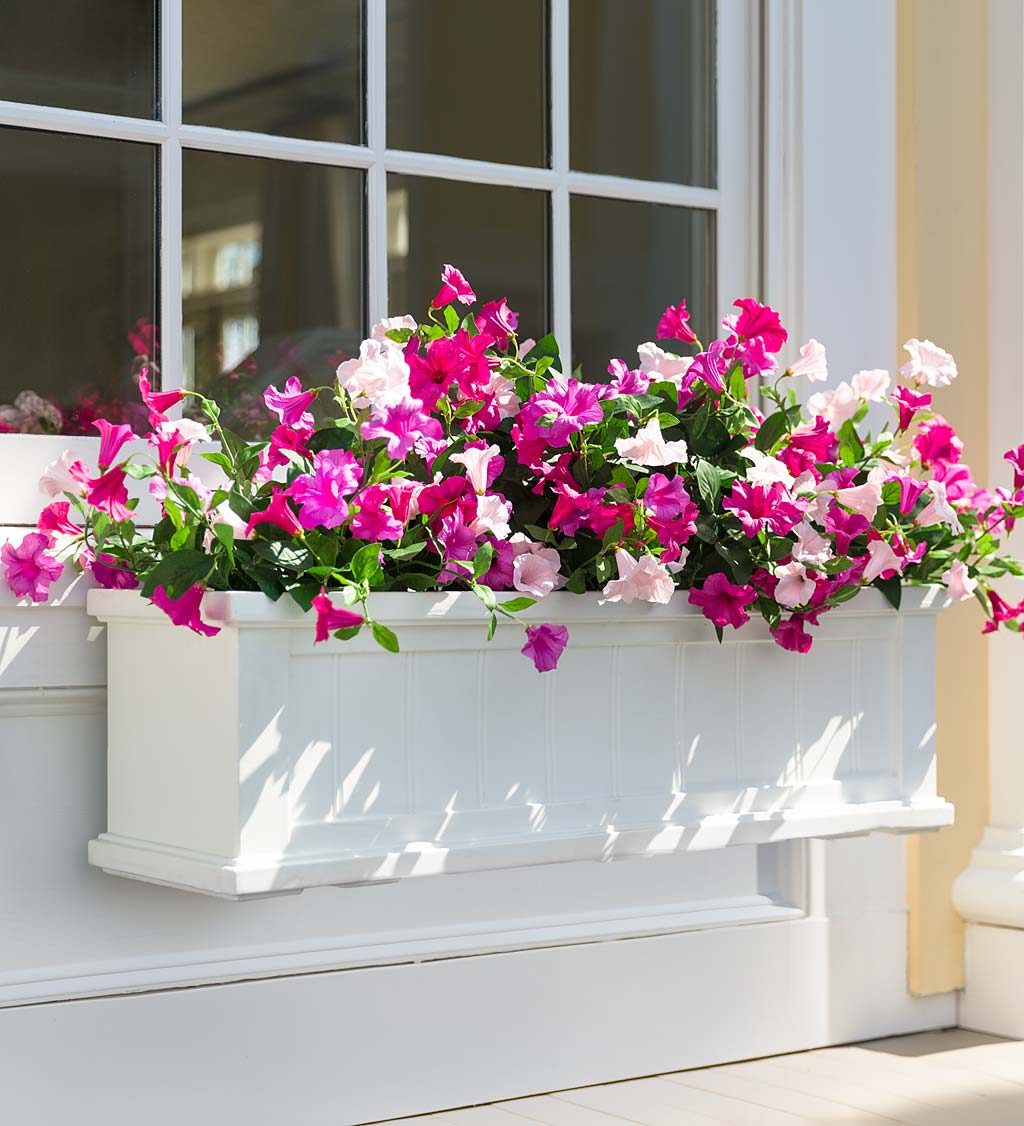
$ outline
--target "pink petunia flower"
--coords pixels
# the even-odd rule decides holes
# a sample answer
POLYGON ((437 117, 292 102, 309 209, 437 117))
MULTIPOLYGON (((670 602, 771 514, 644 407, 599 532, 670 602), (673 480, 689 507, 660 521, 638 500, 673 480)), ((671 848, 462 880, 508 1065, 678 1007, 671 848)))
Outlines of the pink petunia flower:
POLYGON ((861 485, 838 489, 836 493, 837 500, 845 507, 865 517, 868 521, 872 521, 881 503, 881 484, 869 481, 861 485))
POLYGON ((62 535, 78 538, 83 534, 83 529, 72 522, 69 517, 70 507, 70 501, 59 501, 46 506, 41 512, 37 521, 37 529, 41 532, 50 536, 62 535))
POLYGON ((808 576, 806 568, 801 562, 794 560, 786 564, 776 567, 774 577, 778 580, 774 596, 781 605, 793 608, 807 603, 815 592, 816 586, 814 579, 808 576))
POLYGON ((300 537, 304 536, 305 529, 288 502, 288 495, 282 490, 276 490, 266 509, 252 513, 246 526, 246 537, 248 537, 256 527, 265 524, 272 524, 293 536, 300 537))
POLYGON ((483 495, 505 465, 499 447, 493 444, 485 446, 482 442, 466 446, 463 451, 451 455, 450 460, 457 464, 461 464, 465 469, 467 478, 476 494, 483 495))
POLYGON ((546 624, 526 627, 526 642, 520 651, 532 660, 538 672, 554 671, 568 642, 568 631, 566 627, 546 624))
POLYGON ((1007 451, 1004 455, 1004 459, 1011 464, 1014 470, 1014 490, 1024 489, 1024 443, 1017 447, 1007 451))
POLYGON ((48 464, 39 482, 41 491, 52 498, 62 493, 69 493, 76 496, 84 496, 88 488, 89 482, 88 474, 82 462, 74 457, 70 450, 65 450, 56 460, 48 464))
POLYGON ((696 336, 689 324, 690 316, 684 299, 676 306, 668 306, 657 324, 656 338, 660 340, 675 340, 685 343, 692 343, 696 341, 696 336))
POLYGON ((360 614, 344 608, 336 607, 327 595, 325 590, 321 587, 321 592, 312 599, 312 608, 316 611, 317 617, 315 639, 316 644, 327 640, 334 631, 362 626, 364 619, 360 614))
POLYGON ((724 379, 728 369, 731 357, 724 341, 715 339, 709 346, 707 350, 694 357, 686 372, 684 386, 688 386, 698 379, 702 380, 713 390, 720 393, 724 391, 724 379))
POLYGON ((284 391, 279 391, 273 384, 264 391, 264 401, 269 410, 277 414, 284 425, 311 428, 314 424, 314 419, 308 409, 316 397, 316 391, 303 391, 300 379, 296 376, 292 376, 286 381, 284 391))
POLYGON ((615 445, 618 455, 640 465, 651 466, 667 466, 684 463, 688 455, 688 448, 684 440, 666 441, 662 434, 659 417, 655 416, 631 437, 616 439, 615 445))
POLYGON ((982 632, 987 634, 996 631, 1000 624, 1009 621, 1015 621, 1019 618, 1024 618, 1024 600, 1016 606, 1009 604, 994 591, 988 591, 988 598, 990 606, 991 616, 985 623, 982 632))
POLYGON ((970 576, 966 564, 960 560, 955 560, 950 566, 940 577, 952 597, 960 601, 968 600, 973 597, 978 585, 977 580, 970 576))
POLYGON ((929 406, 932 401, 931 393, 918 393, 906 387, 900 386, 895 389, 890 397, 890 401, 896 406, 899 414, 898 427, 899 433, 907 430, 917 412, 929 406))
POLYGON ((538 543, 531 542, 520 532, 510 540, 516 554, 513 560, 513 585, 515 589, 539 599, 564 585, 566 580, 560 573, 561 561, 557 551, 538 543))
POLYGON ((939 524, 947 525, 955 534, 960 534, 963 529, 956 512, 950 504, 947 498, 945 485, 940 481, 934 480, 927 485, 931 498, 916 518, 916 523, 921 527, 927 527, 939 524))
POLYGON ((324 450, 314 455, 314 473, 297 477, 286 490, 287 494, 300 505, 298 521, 307 530, 322 526, 328 528, 338 527, 347 519, 348 509, 347 498, 355 492, 362 478, 362 467, 352 454, 345 450, 324 450))
POLYGON ((18 546, 9 542, 0 547, 0 557, 5 569, 5 578, 12 592, 18 597, 29 596, 34 603, 41 603, 47 601, 50 584, 61 576, 65 565, 48 553, 53 542, 50 536, 40 532, 33 532, 26 535, 18 546))
POLYGON ((121 522, 130 518, 131 512, 126 506, 128 495, 127 489, 124 483, 126 475, 122 467, 114 467, 99 477, 89 481, 89 487, 86 497, 87 503, 105 513, 116 522, 121 522))
POLYGON ((378 542, 385 540, 396 542, 401 539, 405 529, 404 523, 397 518, 387 503, 391 498, 390 490, 376 484, 365 489, 355 498, 358 503, 358 510, 351 520, 350 527, 351 534, 355 537, 370 542, 378 542))
POLYGON ((854 393, 861 402, 884 402, 891 380, 889 372, 883 369, 860 370, 852 378, 851 383, 854 393))
POLYGON ((182 391, 178 389, 167 391, 153 391, 145 369, 139 374, 138 381, 140 396, 151 414, 151 421, 153 416, 158 416, 158 420, 163 419, 167 411, 182 401, 184 396, 182 391))
POLYGON ((201 604, 204 593, 204 587, 198 583, 189 588, 179 599, 172 599, 167 593, 163 586, 158 586, 151 597, 152 603, 164 611, 175 625, 187 627, 197 633, 209 637, 220 633, 220 627, 214 627, 203 622, 201 615, 201 604))
POLYGON ((806 510, 807 502, 801 498, 792 498, 780 483, 769 487, 755 486, 744 480, 737 480, 730 493, 723 501, 723 509, 733 512, 740 521, 745 535, 751 539, 763 530, 768 530, 777 535, 784 535, 800 522, 806 510))
POLYGON ((723 629, 727 625, 738 628, 750 620, 744 608, 757 599, 757 594, 751 586, 732 584, 723 573, 715 573, 707 578, 701 588, 694 588, 689 591, 688 602, 701 607, 705 617, 718 627, 723 629))
POLYGON ((380 413, 362 423, 361 432, 363 437, 370 440, 381 438, 387 439, 386 449, 389 457, 398 461, 404 460, 412 449, 422 445, 424 439, 440 440, 444 435, 440 421, 424 411, 422 402, 414 399, 407 399, 394 406, 383 408, 380 413))
POLYGON ((880 577, 885 578, 901 573, 907 561, 893 549, 892 545, 883 539, 877 538, 870 541, 868 545, 869 560, 866 565, 863 572, 863 582, 869 583, 880 577))
POLYGON ((105 553, 101 553, 87 560, 80 559, 90 572, 100 586, 109 589, 136 589, 139 585, 138 577, 134 573, 127 569, 114 557, 105 553))
POLYGON ((799 614, 794 614, 788 619, 779 622, 771 631, 774 640, 785 650, 800 653, 806 653, 811 650, 813 639, 811 635, 806 629, 807 616, 799 614))
POLYGON ((437 309, 441 308, 456 301, 465 305, 472 305, 476 300, 476 294, 460 270, 449 264, 445 264, 441 274, 441 287, 432 302, 432 308, 437 309))
POLYGON ((899 369, 901 375, 914 380, 917 385, 927 384, 933 387, 947 386, 957 377, 957 368, 953 356, 929 340, 920 340, 913 338, 905 343, 904 348, 910 356, 910 360, 899 369))
POLYGON ((124 444, 131 440, 137 440, 138 436, 133 431, 131 425, 127 424, 114 425, 104 419, 96 419, 93 424, 101 433, 101 439, 98 457, 98 466, 102 471, 113 463, 124 444))
POLYGON ((813 338, 800 348, 800 359, 790 366, 787 370, 791 376, 803 376, 811 382, 823 381, 827 380, 828 374, 827 360, 825 347, 813 338))
POLYGON ((825 519, 825 529, 835 537, 836 549, 840 556, 848 554, 852 541, 869 530, 870 523, 864 516, 856 513, 848 513, 838 505, 834 505, 829 511, 825 519))

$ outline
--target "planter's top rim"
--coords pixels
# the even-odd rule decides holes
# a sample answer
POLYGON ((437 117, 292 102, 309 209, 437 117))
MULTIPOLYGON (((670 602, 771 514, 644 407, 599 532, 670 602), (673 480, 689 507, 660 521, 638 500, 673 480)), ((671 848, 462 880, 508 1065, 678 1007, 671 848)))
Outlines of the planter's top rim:
MULTIPOLYGON (((685 592, 679 591, 668 605, 657 605, 644 602, 604 603, 600 591, 578 595, 560 591, 547 596, 519 617, 528 622, 552 621, 559 624, 590 623, 664 622, 704 617, 700 609, 686 602, 685 592)), ((374 616, 387 624, 479 624, 487 615, 477 596, 467 591, 443 592, 379 592, 371 595, 370 604, 374 616)), ((260 592, 208 592, 202 601, 205 620, 231 625, 291 626, 308 623, 308 617, 289 597, 274 602, 260 592)), ((94 589, 88 592, 87 605, 89 613, 101 620, 169 621, 163 611, 143 598, 137 591, 94 589)), ((900 613, 935 614, 951 604, 949 595, 941 586, 904 586, 900 613)), ((827 617, 856 618, 895 613, 880 591, 869 589, 832 611, 827 617)), ((498 593, 499 603, 520 596, 517 591, 498 593)))

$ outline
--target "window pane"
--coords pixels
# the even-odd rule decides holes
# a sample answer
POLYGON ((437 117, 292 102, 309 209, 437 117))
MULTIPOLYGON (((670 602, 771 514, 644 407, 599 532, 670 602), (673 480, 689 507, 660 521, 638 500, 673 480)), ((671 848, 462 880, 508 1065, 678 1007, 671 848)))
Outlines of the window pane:
POLYGON ((481 302, 505 297, 512 308, 520 314, 520 338, 540 336, 549 329, 547 266, 548 193, 543 192, 398 175, 388 176, 388 259, 389 313, 411 313, 420 320, 438 289, 442 264, 451 263, 463 270, 481 302))
POLYGON ((4 0, 0 5, 0 99, 145 118, 155 117, 156 33, 156 0, 4 0))
POLYGON ((362 173, 356 170, 186 150, 183 167, 183 309, 185 370, 193 386, 221 402, 226 425, 254 436, 266 433, 272 420, 263 404, 262 393, 269 384, 282 385, 292 374, 316 386, 331 382, 339 362, 358 352, 364 324, 364 187, 362 173))
POLYGON ((362 30, 362 0, 251 0, 184 0, 183 118, 188 123, 327 141, 359 144, 363 141, 362 30))
POLYGON ((0 430, 96 434, 91 424, 96 417, 141 422, 145 420, 133 377, 150 349, 157 306, 155 232, 157 150, 152 146, 15 129, 0 129, 0 240, 4 261, 0 278, 0 430))
POLYGON ((715 218, 712 212, 660 205, 574 196, 571 202, 572 253, 572 306, 574 365, 583 362, 585 375, 592 381, 604 380, 609 358, 619 358, 636 367, 636 345, 654 339, 658 319, 667 305, 686 299, 694 329, 703 341, 714 336, 715 276, 715 218))
POLYGON ((547 164, 546 21, 544 0, 518 0, 513 4, 490 0, 387 0, 388 147, 395 149, 421 151, 514 164, 540 165, 547 164))
POLYGON ((570 140, 571 165, 575 170, 713 187, 716 173, 715 128, 714 0, 570 0, 570 140))

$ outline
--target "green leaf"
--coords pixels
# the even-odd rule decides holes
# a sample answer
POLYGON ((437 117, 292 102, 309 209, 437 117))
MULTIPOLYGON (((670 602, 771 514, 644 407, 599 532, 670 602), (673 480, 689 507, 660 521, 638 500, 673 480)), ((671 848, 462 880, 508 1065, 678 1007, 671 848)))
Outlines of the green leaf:
POLYGON ((381 647, 390 652, 395 653, 399 652, 399 644, 398 639, 394 632, 387 627, 377 622, 373 622, 371 627, 373 636, 375 640, 381 647))
POLYGON ((178 550, 182 548, 192 540, 192 529, 189 527, 182 527, 175 532, 171 537, 169 546, 173 550, 178 550))
MULTIPOLYGON (((219 451, 211 453, 202 453, 200 456, 206 460, 223 468, 229 473, 233 473, 234 467, 232 460, 226 453, 219 451)), ((151 472, 155 472, 150 466, 151 472)))
POLYGON ((624 525, 622 520, 616 520, 607 530, 602 540, 602 548, 605 549, 616 546, 621 543, 624 530, 624 525))
POLYGON ((483 401, 469 400, 460 404, 454 414, 454 418, 459 419, 463 419, 471 416, 477 412, 483 405, 483 401))
POLYGON ((864 458, 864 447, 852 420, 847 420, 840 429, 838 435, 840 443, 840 457, 843 464, 848 467, 855 465, 864 458))
POLYGON ((133 462, 126 462, 123 467, 127 476, 136 479, 146 479, 155 476, 158 471, 153 465, 147 464, 141 464, 133 462))
POLYGON ((780 410, 768 416, 757 432, 754 441, 755 448, 764 453, 770 453, 775 446, 788 431, 789 420, 786 412, 780 410))
POLYGON ((194 585, 206 579, 215 566, 215 558, 194 549, 185 549, 172 552, 159 561, 146 577, 142 590, 144 597, 151 597, 158 586, 162 586, 170 598, 175 599, 179 598, 194 585))
POLYGON ((701 460, 697 466, 696 477, 698 490, 708 508, 713 510, 726 485, 735 479, 735 475, 707 461, 701 460))
POLYGON ((473 557, 472 564, 474 577, 478 578, 484 574, 490 569, 494 559, 495 551, 493 544, 485 542, 478 549, 473 557))
POLYGON ((340 629, 334 632, 333 636, 340 640, 348 640, 356 637, 359 633, 362 627, 358 625, 340 629))
POLYGON ((337 426, 329 426, 318 430, 314 432, 307 444, 311 452, 315 453, 331 449, 347 449, 351 447, 353 439, 353 435, 350 423, 347 427, 337 426))
POLYGON ((216 538, 224 548, 228 558, 229 566, 234 567, 234 532, 230 525, 219 523, 213 525, 213 532, 216 538))
POLYGON ((742 585, 748 582, 753 571, 753 561, 748 552, 737 549, 725 543, 720 542, 715 544, 715 548, 718 553, 729 565, 736 582, 742 585))
POLYGON ((736 364, 732 369, 729 375, 727 383, 730 393, 736 400, 746 400, 746 382, 741 364, 736 364))
POLYGON ((496 609, 497 601, 494 592, 490 587, 480 584, 474 584, 473 587, 474 592, 488 610, 492 612, 496 609))
POLYGON ((551 357, 552 365, 561 372, 561 361, 557 342, 553 334, 549 333, 538 340, 530 351, 524 358, 524 362, 536 361, 544 357, 551 357))
POLYGON ((875 580, 873 585, 877 587, 896 610, 900 610, 902 588, 899 576, 895 576, 888 579, 879 578, 875 580))
POLYGON ((458 330, 459 324, 459 316, 451 303, 444 308, 443 314, 447 329, 450 334, 454 334, 458 330))
POLYGON ((426 548, 426 541, 419 542, 405 545, 389 549, 385 549, 384 553, 387 558, 398 560, 412 558, 419 554, 426 548))
POLYGON ((369 543, 359 549, 353 557, 350 564, 353 575, 357 582, 370 584, 381 575, 379 556, 379 546, 375 543, 369 543))
POLYGON ((487 640, 491 641, 495 635, 497 627, 497 617, 493 612, 489 619, 489 623, 487 635, 487 640))
POLYGON ((529 597, 516 597, 500 604, 505 611, 512 613, 518 613, 526 610, 536 604, 536 600, 529 597))

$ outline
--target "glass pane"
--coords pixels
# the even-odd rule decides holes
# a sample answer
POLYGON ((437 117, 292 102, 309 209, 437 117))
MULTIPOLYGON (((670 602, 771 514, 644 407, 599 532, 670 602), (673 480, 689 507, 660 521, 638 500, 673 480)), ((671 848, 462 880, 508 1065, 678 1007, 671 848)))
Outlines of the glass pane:
POLYGON ((4 0, 0 5, 0 99, 144 118, 156 116, 156 0, 4 0))
POLYGON ((654 339, 657 322, 666 307, 685 298, 694 330, 703 341, 715 335, 715 217, 712 212, 661 205, 575 196, 571 200, 573 365, 581 363, 590 381, 604 380, 609 358, 619 358, 636 367, 636 345, 654 339))
POLYGON ((518 0, 513 4, 492 0, 387 0, 388 146, 393 149, 420 151, 507 163, 539 166, 547 163, 546 21, 544 0, 518 0))
POLYGON ((363 139, 363 91, 362 0, 252 0, 183 0, 183 119, 188 123, 326 141, 360 144, 363 139))
POLYGON ((0 240, 4 261, 0 278, 0 431, 97 433, 91 424, 96 417, 144 423, 146 414, 138 401, 134 377, 152 349, 157 306, 155 194, 157 151, 153 146, 14 129, 0 129, 0 240))
POLYGON ((269 432, 272 422, 261 397, 265 388, 296 375, 305 383, 323 385, 332 382, 337 364, 358 352, 364 326, 364 186, 362 173, 356 170, 186 150, 183 165, 183 295, 184 359, 187 381, 222 404, 226 425, 254 436, 269 432))
POLYGON ((571 167, 581 171, 714 187, 716 172, 715 127, 715 0, 570 0, 570 139, 571 167))
POLYGON ((478 303, 503 297, 520 316, 519 338, 538 337, 549 330, 547 250, 548 238, 548 194, 543 192, 398 175, 388 176, 388 261, 389 313, 411 313, 420 320, 439 287, 439 275, 444 262, 460 267, 478 295, 478 303))

